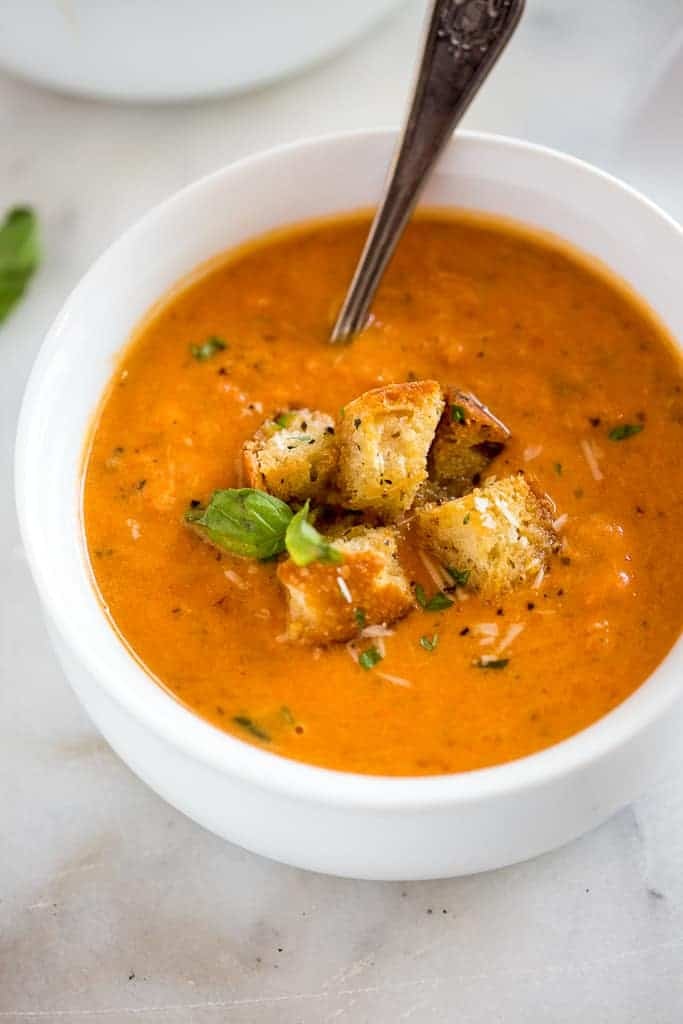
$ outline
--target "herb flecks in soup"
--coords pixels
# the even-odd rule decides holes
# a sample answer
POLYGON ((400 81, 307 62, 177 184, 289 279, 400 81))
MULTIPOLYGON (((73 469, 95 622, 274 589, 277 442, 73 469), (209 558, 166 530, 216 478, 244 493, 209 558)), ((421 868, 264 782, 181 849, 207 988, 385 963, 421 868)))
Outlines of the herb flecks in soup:
POLYGON ((325 340, 367 229, 366 220, 343 220, 298 229, 239 251, 169 297, 133 338, 103 404, 88 461, 84 498, 85 525, 93 571, 112 620, 141 661, 176 698, 223 729, 273 752, 338 769, 383 774, 433 774, 492 765, 539 750, 590 724, 628 696, 660 661, 680 632, 683 395, 680 360, 662 329, 632 295, 593 266, 556 243, 489 220, 429 215, 411 224, 377 298, 372 323, 349 347, 329 346, 325 340))

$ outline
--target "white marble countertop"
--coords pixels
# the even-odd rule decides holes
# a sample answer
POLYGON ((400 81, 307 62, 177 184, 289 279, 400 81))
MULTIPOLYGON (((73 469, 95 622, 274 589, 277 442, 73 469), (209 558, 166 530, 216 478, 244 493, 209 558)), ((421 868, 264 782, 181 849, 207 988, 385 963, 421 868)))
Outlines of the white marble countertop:
MULTIPOLYGON (((683 777, 668 780, 592 834, 549 856, 485 876, 417 884, 360 883, 311 875, 263 860, 223 843, 166 806, 118 761, 85 718, 52 656, 21 550, 12 502, 11 452, 21 390, 43 334, 67 294, 94 257, 149 206, 193 179, 242 154, 287 139, 337 129, 398 122, 402 111, 423 3, 415 0, 353 50, 296 79, 237 99, 163 108, 111 106, 61 97, 0 76, 0 210, 20 200, 38 207, 44 228, 46 259, 27 297, 0 335, 0 1022, 208 1024, 218 1021, 264 1024, 335 1021, 381 1024, 405 1020, 467 1024, 510 1022, 678 1024, 683 1018, 683 777)), ((599 163, 644 188, 677 216, 683 216, 683 113, 663 92, 643 107, 643 89, 653 82, 682 10, 679 0, 602 0, 531 0, 518 38, 466 120, 470 125, 544 141, 599 163)))

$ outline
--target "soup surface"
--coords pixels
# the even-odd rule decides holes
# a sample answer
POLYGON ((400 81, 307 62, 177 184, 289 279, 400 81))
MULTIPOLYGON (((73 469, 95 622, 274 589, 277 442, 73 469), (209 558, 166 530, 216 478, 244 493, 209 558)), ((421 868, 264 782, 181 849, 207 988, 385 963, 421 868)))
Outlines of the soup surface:
MULTIPOLYGON (((645 679, 679 636, 682 614, 683 397, 680 360, 664 330, 633 296, 603 272, 559 243, 496 220, 433 212, 421 215, 409 227, 377 297, 370 326, 348 347, 327 344, 329 329, 369 226, 365 216, 322 222, 275 235, 213 263, 156 308, 128 345, 100 410, 87 463, 84 492, 85 531, 95 579, 112 620, 141 662, 179 701, 220 728, 281 755, 337 769, 374 774, 423 775, 479 768, 533 753, 582 729, 616 706, 645 679), (242 486, 240 447, 280 407, 309 407, 337 416, 340 407, 370 387, 427 377, 473 391, 513 430, 511 442, 489 471, 500 476, 524 468, 556 502, 561 547, 544 578, 488 603, 465 588, 449 608, 434 612, 417 607, 380 642, 384 658, 367 670, 354 661, 345 643, 318 648, 284 642, 286 609, 275 565, 221 554, 188 529, 182 516, 192 501, 205 503, 215 489, 242 486), (226 344, 197 350, 213 337, 226 344), (497 669, 482 671, 482 655, 497 669)), ((434 582, 407 542, 401 557, 411 580, 433 594, 434 582)))

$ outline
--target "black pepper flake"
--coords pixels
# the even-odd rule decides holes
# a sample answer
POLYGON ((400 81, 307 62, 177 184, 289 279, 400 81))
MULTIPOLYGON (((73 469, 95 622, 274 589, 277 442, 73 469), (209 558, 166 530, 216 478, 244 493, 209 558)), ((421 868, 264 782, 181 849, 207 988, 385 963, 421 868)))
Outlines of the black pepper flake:
POLYGON ((502 607, 497 609, 496 614, 498 616, 503 616, 504 614, 504 610, 502 607))
POLYGON ((143 490, 146 485, 147 481, 147 480, 143 478, 143 479, 139 480, 135 485, 136 490, 141 491, 143 490))
POLYGON ((181 613, 182 609, 180 607, 176 607, 171 610, 173 615, 178 615, 181 613))
POLYGON ((599 427, 601 423, 601 421, 600 417, 589 417, 589 421, 591 425, 595 428, 599 427))
POLYGON ((362 422, 360 418, 355 418, 353 422, 354 422, 354 428, 358 429, 362 422))
POLYGON ((571 558, 568 556, 562 556, 561 560, 562 564, 567 566, 571 564, 571 558))
POLYGON ((191 499, 190 504, 190 508, 196 509, 196 508, 200 507, 201 503, 198 499, 191 499))
POLYGON ((535 607, 535 606, 534 602, 529 601, 528 603, 527 601, 527 608, 529 611, 533 611, 535 607))
POLYGON ((466 626, 460 630, 459 633, 460 636, 464 636, 468 634, 470 631, 470 627, 466 626))

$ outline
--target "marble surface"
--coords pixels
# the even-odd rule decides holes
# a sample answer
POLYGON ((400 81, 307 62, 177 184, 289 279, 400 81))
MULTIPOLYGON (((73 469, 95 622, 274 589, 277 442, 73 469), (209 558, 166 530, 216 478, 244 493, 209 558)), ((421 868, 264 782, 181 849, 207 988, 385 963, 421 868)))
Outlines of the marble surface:
MULTIPOLYGON (((683 776, 670 778, 595 832, 563 849, 527 864, 474 878, 405 885, 355 882, 316 876, 267 862, 217 840, 165 805, 123 766, 94 731, 65 682, 50 650, 18 537, 12 499, 12 444, 22 388, 42 335, 67 294, 94 257, 149 206, 184 184, 235 157, 272 143, 322 131, 398 122, 403 108, 423 4, 413 1, 347 54, 285 83, 238 99, 166 108, 109 106, 52 95, 0 75, 0 209, 21 200, 38 206, 44 227, 46 259, 28 297, 0 334, 0 1022, 148 1024, 295 1024, 299 1022, 514 1022, 675 1024, 683 1019, 683 776)), ((681 107, 670 87, 681 75, 670 68, 658 86, 658 73, 683 10, 679 0, 528 1, 528 14, 505 60, 467 118, 468 124, 553 144, 601 164, 649 191, 675 214, 683 216, 681 107)))

